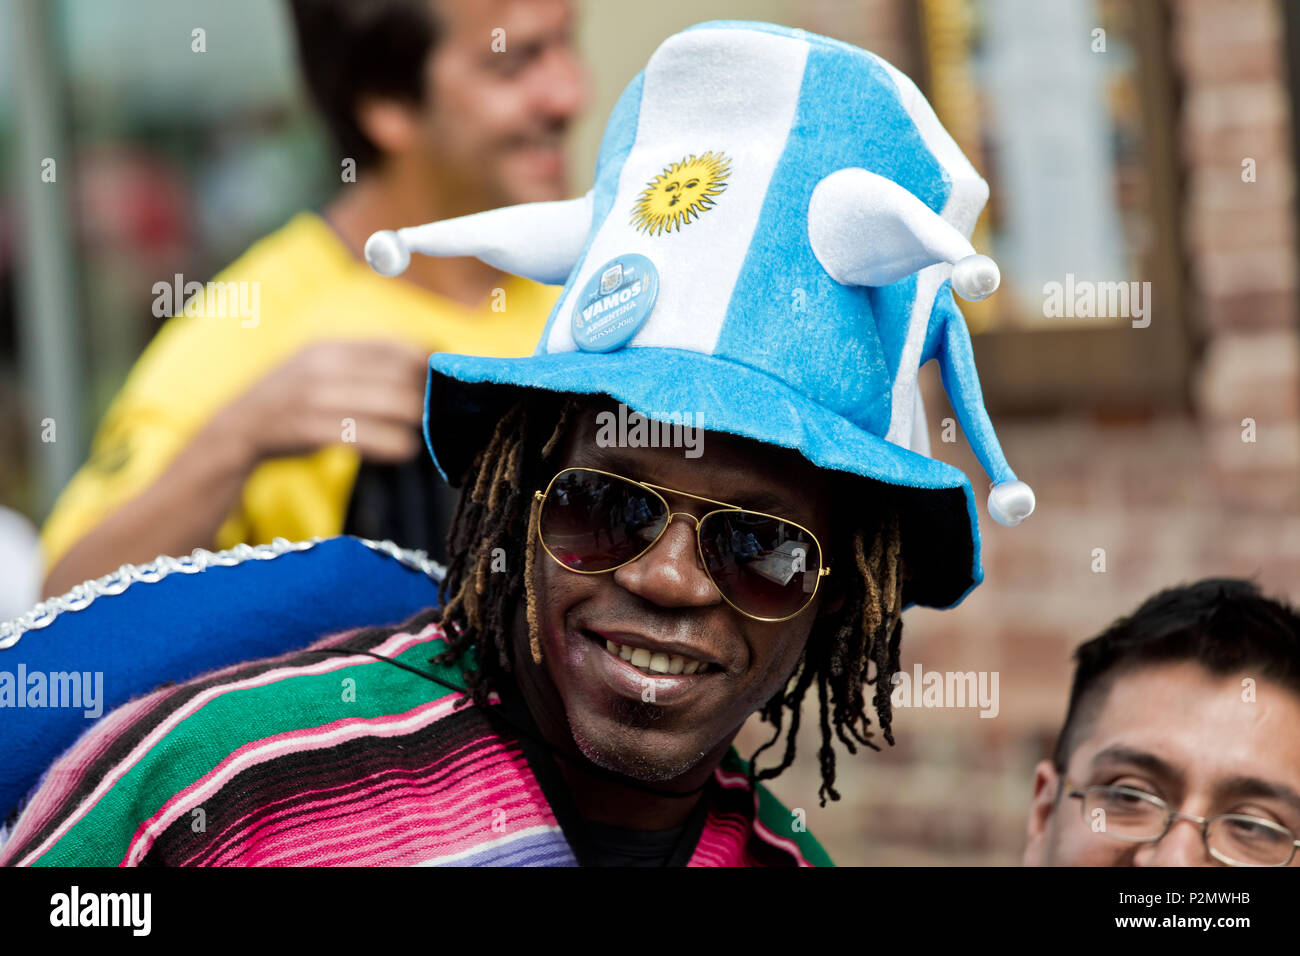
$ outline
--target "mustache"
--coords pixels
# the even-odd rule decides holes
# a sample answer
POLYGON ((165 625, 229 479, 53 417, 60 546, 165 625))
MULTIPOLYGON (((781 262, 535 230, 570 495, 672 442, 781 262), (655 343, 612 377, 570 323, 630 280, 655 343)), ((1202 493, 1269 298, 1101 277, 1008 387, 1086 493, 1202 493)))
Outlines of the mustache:
POLYGON ((654 608, 621 602, 599 607, 583 607, 574 611, 571 622, 585 629, 600 631, 617 630, 648 635, 671 635, 677 642, 709 646, 716 643, 708 638, 715 631, 705 621, 711 608, 693 608, 671 609, 654 606, 654 608))
POLYGON ((515 133, 503 139, 502 144, 509 148, 516 148, 532 146, 542 146, 552 148, 563 148, 571 123, 567 120, 558 120, 527 132, 515 133))

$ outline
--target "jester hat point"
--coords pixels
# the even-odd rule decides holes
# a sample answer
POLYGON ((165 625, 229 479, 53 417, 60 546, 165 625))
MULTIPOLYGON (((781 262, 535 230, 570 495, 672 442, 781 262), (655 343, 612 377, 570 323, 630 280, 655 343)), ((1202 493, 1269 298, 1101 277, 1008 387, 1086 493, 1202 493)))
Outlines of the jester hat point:
POLYGON ((472 255, 504 271, 564 287, 531 357, 507 359, 440 353, 431 356, 425 419, 425 438, 442 475, 455 484, 492 433, 496 417, 525 389, 609 396, 652 420, 688 413, 705 428, 797 450, 815 466, 891 485, 902 517, 904 555, 911 573, 904 603, 950 608, 983 579, 973 488, 963 472, 930 456, 917 370, 935 358, 957 418, 990 480, 989 513, 999 524, 1016 525, 1034 509, 1033 491, 1008 466, 983 404, 966 325, 953 297, 982 300, 999 285, 998 267, 968 241, 989 190, 910 79, 876 55, 831 38, 763 23, 716 20, 668 37, 622 94, 605 129, 591 191, 573 200, 523 204, 373 235, 364 250, 371 265, 386 276, 401 273, 413 252, 437 256, 472 255))

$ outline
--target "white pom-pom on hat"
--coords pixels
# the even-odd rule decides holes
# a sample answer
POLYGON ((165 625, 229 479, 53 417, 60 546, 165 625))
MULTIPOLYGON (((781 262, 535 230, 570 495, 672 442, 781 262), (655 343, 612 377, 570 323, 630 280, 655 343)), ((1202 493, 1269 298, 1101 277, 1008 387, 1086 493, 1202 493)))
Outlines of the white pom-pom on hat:
POLYGON ((981 301, 991 295, 1000 285, 1000 271, 993 259, 981 254, 973 254, 958 261, 954 266, 951 278, 953 288, 957 295, 968 301, 981 301))
POLYGON ((1032 513, 1035 507, 1035 497, 1031 487, 1023 481, 1015 480, 998 483, 991 489, 988 500, 988 510, 991 517, 1000 524, 1007 526, 1016 526, 1032 513))
POLYGON ((390 230, 384 230, 372 234, 365 244, 364 253, 366 260, 376 272, 390 277, 401 274, 408 267, 410 260, 410 251, 400 234, 390 230))

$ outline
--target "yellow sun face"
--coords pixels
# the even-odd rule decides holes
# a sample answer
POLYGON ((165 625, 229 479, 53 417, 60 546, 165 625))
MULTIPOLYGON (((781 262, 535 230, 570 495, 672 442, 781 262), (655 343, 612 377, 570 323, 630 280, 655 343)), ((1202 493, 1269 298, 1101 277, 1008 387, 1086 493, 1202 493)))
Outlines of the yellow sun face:
POLYGON ((725 181, 730 171, 730 160, 724 154, 711 151, 699 156, 693 155, 671 165, 646 186, 634 207, 631 222, 639 231, 654 235, 678 230, 715 204, 713 198, 725 189, 725 181))

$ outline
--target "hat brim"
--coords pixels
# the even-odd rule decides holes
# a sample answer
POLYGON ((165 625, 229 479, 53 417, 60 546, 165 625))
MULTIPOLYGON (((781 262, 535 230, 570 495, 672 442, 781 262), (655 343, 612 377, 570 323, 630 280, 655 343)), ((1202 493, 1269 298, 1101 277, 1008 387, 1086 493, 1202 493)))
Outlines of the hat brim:
POLYGON ((904 603, 940 608, 954 607, 983 579, 974 497, 966 475, 951 465, 902 448, 864 430, 769 375, 734 362, 687 350, 633 347, 607 353, 565 352, 506 359, 443 353, 431 355, 424 421, 425 438, 442 477, 455 486, 491 435, 493 426, 521 389, 608 396, 647 417, 665 420, 671 414, 701 416, 704 428, 796 450, 817 467, 882 482, 898 490, 904 554, 911 576, 904 603))

